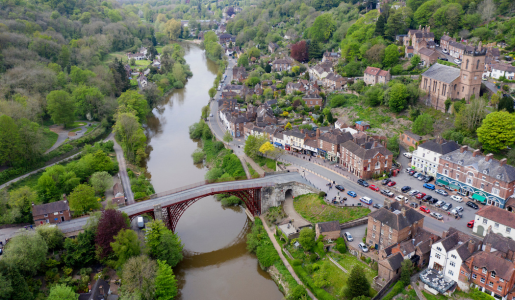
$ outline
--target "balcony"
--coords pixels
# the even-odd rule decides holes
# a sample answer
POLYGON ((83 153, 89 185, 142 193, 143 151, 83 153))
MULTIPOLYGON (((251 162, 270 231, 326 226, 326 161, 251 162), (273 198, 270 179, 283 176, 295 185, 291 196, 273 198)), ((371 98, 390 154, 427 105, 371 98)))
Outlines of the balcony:
POLYGON ((420 280, 429 287, 437 291, 442 294, 444 294, 450 289, 456 286, 456 282, 448 278, 443 275, 442 271, 437 271, 433 269, 428 268, 419 274, 420 280))

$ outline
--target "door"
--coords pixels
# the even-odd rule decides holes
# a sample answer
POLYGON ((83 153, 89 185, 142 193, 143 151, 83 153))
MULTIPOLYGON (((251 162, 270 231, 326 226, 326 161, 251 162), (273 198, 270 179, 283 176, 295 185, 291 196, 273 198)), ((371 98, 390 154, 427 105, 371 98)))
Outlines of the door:
POLYGON ((61 222, 64 222, 65 220, 64 216, 61 216, 61 222))
POLYGON ((485 235, 484 234, 484 227, 480 225, 477 227, 477 234, 481 236, 485 235))

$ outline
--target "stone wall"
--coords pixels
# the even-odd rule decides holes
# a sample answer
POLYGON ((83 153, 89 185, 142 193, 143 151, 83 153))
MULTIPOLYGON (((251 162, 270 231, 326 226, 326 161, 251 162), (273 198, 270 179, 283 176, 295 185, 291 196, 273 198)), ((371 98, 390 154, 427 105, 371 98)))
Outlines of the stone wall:
POLYGON ((300 195, 311 193, 315 193, 319 194, 320 190, 310 186, 301 183, 295 182, 286 183, 278 184, 273 187, 265 187, 261 189, 261 214, 267 212, 270 207, 276 207, 281 205, 285 200, 285 195, 290 189, 294 198, 300 195))

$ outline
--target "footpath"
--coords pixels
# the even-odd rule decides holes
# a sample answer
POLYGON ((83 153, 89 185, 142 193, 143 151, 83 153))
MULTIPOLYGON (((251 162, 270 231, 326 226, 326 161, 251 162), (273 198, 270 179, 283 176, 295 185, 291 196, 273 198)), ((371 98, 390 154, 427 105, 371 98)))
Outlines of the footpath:
POLYGON ((281 248, 274 235, 269 228, 264 217, 260 216, 261 219, 269 237, 273 244, 281 259, 288 270, 297 282, 298 284, 303 286, 305 287, 307 292, 311 299, 317 300, 317 299, 311 291, 306 287, 304 285, 295 272, 284 255, 281 248))

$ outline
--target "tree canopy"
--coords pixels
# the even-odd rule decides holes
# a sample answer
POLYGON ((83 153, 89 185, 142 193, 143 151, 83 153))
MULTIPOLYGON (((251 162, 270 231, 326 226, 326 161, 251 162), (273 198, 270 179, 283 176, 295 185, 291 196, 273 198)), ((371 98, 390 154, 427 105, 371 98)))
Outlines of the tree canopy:
POLYGON ((487 151, 497 152, 506 148, 514 143, 515 143, 515 115, 511 114, 506 111, 499 111, 497 112, 493 112, 487 115, 482 124, 477 130, 478 139, 480 143, 482 143, 484 149, 487 151))

